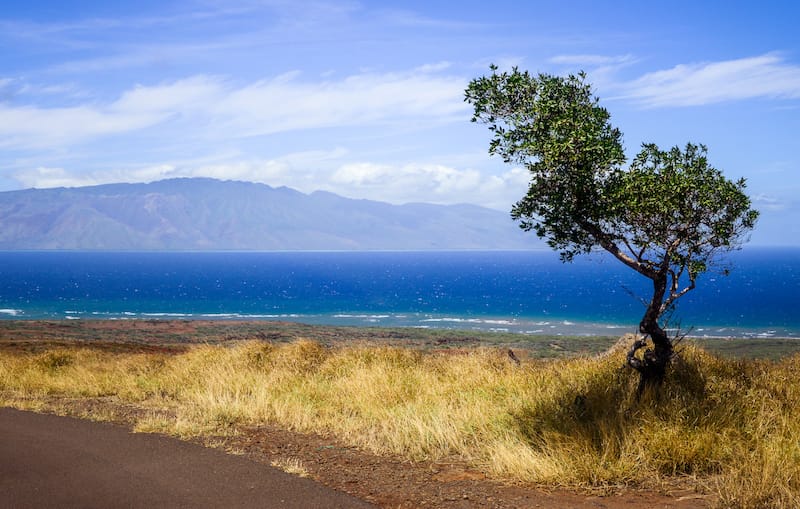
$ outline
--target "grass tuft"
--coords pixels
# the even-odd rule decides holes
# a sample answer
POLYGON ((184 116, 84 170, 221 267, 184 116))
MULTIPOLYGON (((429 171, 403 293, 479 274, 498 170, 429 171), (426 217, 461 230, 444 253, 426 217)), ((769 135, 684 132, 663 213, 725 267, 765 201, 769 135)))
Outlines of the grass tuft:
POLYGON ((300 459, 293 457, 281 457, 271 462, 272 466, 284 471, 284 472, 302 477, 309 477, 310 475, 306 467, 300 459))

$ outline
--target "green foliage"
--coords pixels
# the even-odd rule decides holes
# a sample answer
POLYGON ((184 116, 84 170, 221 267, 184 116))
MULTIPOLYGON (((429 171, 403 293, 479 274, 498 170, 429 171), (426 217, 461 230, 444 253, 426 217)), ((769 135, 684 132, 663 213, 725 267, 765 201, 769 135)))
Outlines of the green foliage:
POLYGON ((642 249, 656 259, 671 256, 674 264, 686 266, 692 279, 707 269, 709 257, 715 250, 729 248, 754 226, 758 213, 750 208, 750 201, 744 193, 745 181, 741 179, 735 182, 726 179, 721 172, 708 164, 706 146, 689 144, 683 151, 676 147, 664 152, 653 144, 645 144, 632 163, 629 170, 616 172, 606 184, 610 198, 610 211, 614 227, 626 241, 642 249))
POLYGON ((655 144, 645 144, 628 168, 623 168, 625 158, 620 131, 611 125, 609 112, 601 107, 583 73, 562 77, 540 74, 536 76, 514 69, 510 72, 498 72, 497 66, 491 66, 491 75, 474 79, 466 90, 466 100, 474 106, 472 121, 486 123, 492 134, 488 152, 502 157, 505 162, 524 165, 531 173, 531 182, 526 195, 512 207, 512 215, 526 231, 532 230, 560 254, 563 262, 597 248, 603 248, 631 268, 655 282, 654 296, 643 321, 649 332, 655 329, 649 326, 678 298, 694 287, 696 278, 715 263, 717 254, 737 248, 754 225, 758 216, 745 193, 744 178, 732 183, 708 163, 706 146, 690 144, 683 150, 677 147, 662 152, 655 144))
POLYGON ((475 111, 472 121, 486 122, 493 134, 489 150, 490 154, 502 156, 505 162, 523 164, 531 171, 532 180, 527 195, 514 206, 512 214, 525 230, 533 230, 554 248, 560 250, 563 258, 569 261, 576 254, 589 251, 597 242, 584 224, 589 221, 596 224, 602 221, 609 208, 601 184, 624 160, 620 131, 610 125, 608 112, 598 104, 583 74, 561 78, 541 74, 535 78, 526 72, 498 73, 493 66, 493 75, 472 80, 466 92, 467 100, 474 105, 475 111))

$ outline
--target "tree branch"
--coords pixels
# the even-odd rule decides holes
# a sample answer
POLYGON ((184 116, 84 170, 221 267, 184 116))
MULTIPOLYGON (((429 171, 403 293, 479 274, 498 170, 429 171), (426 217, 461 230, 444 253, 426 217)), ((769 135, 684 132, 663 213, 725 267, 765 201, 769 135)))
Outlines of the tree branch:
POLYGON ((669 296, 665 299, 661 307, 661 314, 668 309, 671 304, 696 287, 696 278, 693 277, 689 279, 691 283, 678 292, 676 291, 671 291, 669 296))
POLYGON ((633 344, 628 352, 626 356, 626 361, 628 366, 641 373, 645 369, 645 365, 643 361, 636 357, 636 352, 642 348, 646 347, 647 343, 644 339, 637 339, 633 344))
MULTIPOLYGON (((580 226, 593 237, 601 247, 627 266, 641 274, 651 279, 657 278, 657 273, 640 259, 635 259, 623 252, 615 242, 597 226, 591 223, 583 222, 580 226)), ((626 243, 626 239, 622 238, 623 243, 626 243)))

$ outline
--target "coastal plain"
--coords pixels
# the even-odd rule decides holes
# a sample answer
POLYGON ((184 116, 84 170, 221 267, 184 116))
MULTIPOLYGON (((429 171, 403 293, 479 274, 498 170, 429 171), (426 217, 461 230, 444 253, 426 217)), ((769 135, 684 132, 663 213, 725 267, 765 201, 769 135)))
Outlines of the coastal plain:
MULTIPOLYGON (((528 358, 561 358, 579 355, 591 355, 603 352, 619 341, 619 337, 614 336, 526 334, 452 328, 423 328, 341 327, 325 325, 311 325, 287 321, 181 320, 143 319, 127 320, 0 320, 0 347, 33 351, 59 346, 90 346, 97 349, 147 351, 185 351, 190 345, 207 344, 223 344, 234 341, 255 340, 285 342, 307 339, 329 346, 358 343, 368 343, 380 346, 395 346, 429 350, 486 347, 519 349, 528 358)), ((795 338, 690 338, 686 341, 723 355, 743 358, 778 359, 800 352, 800 341, 795 338)))

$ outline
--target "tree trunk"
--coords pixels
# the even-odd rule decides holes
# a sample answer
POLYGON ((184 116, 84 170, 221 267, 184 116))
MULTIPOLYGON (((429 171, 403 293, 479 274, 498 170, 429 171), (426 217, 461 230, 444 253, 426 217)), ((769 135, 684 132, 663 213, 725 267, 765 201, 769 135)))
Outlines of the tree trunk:
POLYGON ((647 345, 644 340, 637 340, 627 355, 628 365, 639 372, 640 378, 637 392, 640 396, 646 387, 657 387, 663 382, 667 368, 673 356, 673 343, 659 324, 659 319, 662 312, 662 305, 667 286, 667 279, 666 274, 659 274, 653 279, 654 287, 653 296, 639 325, 639 332, 650 337, 653 343, 653 348, 646 349, 641 359, 635 356, 636 352, 647 345))

